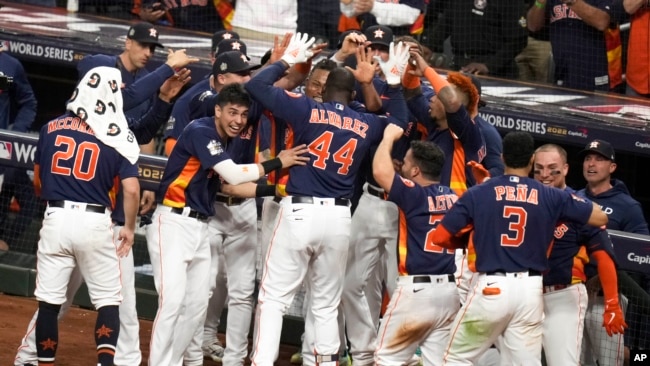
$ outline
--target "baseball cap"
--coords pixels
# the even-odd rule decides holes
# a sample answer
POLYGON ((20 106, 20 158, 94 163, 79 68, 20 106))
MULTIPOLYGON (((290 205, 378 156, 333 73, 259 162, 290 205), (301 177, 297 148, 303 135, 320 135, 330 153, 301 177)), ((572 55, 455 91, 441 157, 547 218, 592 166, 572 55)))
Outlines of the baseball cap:
POLYGON ((147 22, 140 22, 130 27, 127 34, 127 38, 138 42, 142 44, 151 44, 161 48, 165 47, 158 41, 159 33, 152 24, 147 22))
POLYGON ((476 88, 479 96, 478 107, 479 108, 484 107, 488 104, 481 98, 482 92, 481 83, 479 79, 475 76, 473 74, 467 73, 461 73, 464 75, 468 77, 476 88))
POLYGON ((221 41, 228 39, 240 39, 240 37, 238 33, 233 31, 223 30, 214 33, 212 37, 212 44, 211 48, 213 52, 217 49, 216 48, 221 41))
POLYGON ((341 34, 338 39, 338 42, 336 46, 336 49, 340 49, 341 48, 346 37, 348 35, 353 33, 358 34, 363 34, 360 30, 352 29, 353 30, 348 30, 342 33, 341 34))
POLYGON ((596 139, 587 144, 583 150, 578 153, 579 157, 583 158, 589 153, 596 153, 600 155, 613 162, 615 161, 615 152, 613 146, 608 142, 600 139, 596 139))
POLYGON ((370 45, 380 45, 388 47, 393 40, 393 32, 389 27, 381 25, 376 25, 370 27, 366 29, 364 33, 368 41, 370 41, 370 45))
POLYGON ((220 54, 216 59, 213 65, 212 73, 214 75, 230 73, 238 73, 251 70, 254 70, 262 66, 260 65, 251 65, 245 55, 238 51, 228 51, 220 54))
POLYGON ((232 51, 238 51, 244 54, 250 61, 250 57, 248 57, 246 44, 242 41, 237 39, 226 39, 219 42, 214 52, 214 56, 215 58, 221 54, 225 52, 232 51))

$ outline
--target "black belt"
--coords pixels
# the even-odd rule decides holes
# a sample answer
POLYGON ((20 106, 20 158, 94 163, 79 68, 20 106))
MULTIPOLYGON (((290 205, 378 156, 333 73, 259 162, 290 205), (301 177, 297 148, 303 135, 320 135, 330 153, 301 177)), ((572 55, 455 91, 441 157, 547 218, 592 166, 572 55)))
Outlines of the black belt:
MULTIPOLYGON (((292 195, 291 200, 293 204, 314 204, 314 199, 313 197, 303 196, 293 196, 292 195)), ((334 205, 341 206, 349 206, 350 202, 348 199, 340 198, 335 198, 334 201, 334 205)), ((276 196, 273 200, 278 203, 284 198, 282 197, 276 196)))
MULTIPOLYGON (((488 273, 484 273, 489 276, 506 276, 506 271, 499 270, 500 271, 486 272, 488 273)), ((538 271, 534 270, 528 270, 528 276, 542 276, 542 273, 538 271)), ((526 271, 522 271, 520 272, 524 272, 526 271)))
MULTIPOLYGON (((98 213, 102 213, 102 214, 106 212, 106 207, 101 205, 91 204, 86 204, 85 212, 89 212, 98 213)), ((65 201, 63 200, 51 200, 47 202, 49 207, 64 208, 65 206, 65 201)))
MULTIPOLYGON (((194 218, 198 220, 203 222, 207 222, 209 217, 208 215, 202 214, 194 210, 190 210, 189 215, 188 213, 187 217, 194 218)), ((183 215, 184 208, 180 207, 171 207, 170 212, 181 215, 183 215)))
MULTIPOLYGON (((412 283, 431 283, 431 278, 430 276, 422 275, 416 276, 418 275, 412 277, 412 283)), ((455 282, 455 278, 453 274, 449 274, 448 277, 448 281, 451 282, 455 282)))
POLYGON ((378 197, 378 198, 385 199, 385 192, 377 189, 370 185, 368 185, 367 188, 367 192, 371 195, 378 197))
POLYGON ((216 201, 219 202, 224 203, 229 206, 239 205, 243 203, 245 200, 244 198, 234 197, 230 196, 216 195, 216 201))

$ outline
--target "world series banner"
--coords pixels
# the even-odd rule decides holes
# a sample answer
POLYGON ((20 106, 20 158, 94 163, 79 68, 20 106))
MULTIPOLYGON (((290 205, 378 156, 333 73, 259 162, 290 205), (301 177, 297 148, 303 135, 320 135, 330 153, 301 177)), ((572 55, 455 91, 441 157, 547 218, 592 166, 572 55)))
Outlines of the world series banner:
MULTIPOLYGON (((650 274, 650 236, 634 234, 610 230, 609 232, 614 246, 617 263, 621 269, 650 274)), ((37 134, 29 134, 0 130, 0 166, 10 166, 32 170, 34 166, 34 156, 38 139, 37 134)), ((147 190, 156 191, 163 176, 166 163, 166 157, 146 155, 142 154, 139 159, 139 177, 141 188, 147 190)))

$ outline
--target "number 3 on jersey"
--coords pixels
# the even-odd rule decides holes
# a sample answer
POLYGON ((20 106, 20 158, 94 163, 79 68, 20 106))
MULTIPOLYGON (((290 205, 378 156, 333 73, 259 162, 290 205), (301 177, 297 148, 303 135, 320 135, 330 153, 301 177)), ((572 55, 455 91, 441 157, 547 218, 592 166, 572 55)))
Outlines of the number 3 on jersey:
POLYGON ((501 234, 501 245, 508 247, 518 247, 522 244, 524 240, 527 221, 527 212, 523 207, 511 206, 505 205, 503 211, 503 217, 510 220, 508 226, 508 234, 501 234))
POLYGON ((85 141, 78 145, 73 138, 66 136, 58 135, 55 141, 55 146, 64 146, 64 150, 58 151, 53 154, 51 170, 52 173, 67 176, 73 175, 76 179, 86 181, 92 180, 95 176, 97 166, 97 162, 100 150, 96 143, 85 141), (73 170, 64 163, 74 157, 73 170), (86 153, 90 154, 87 158, 86 153))
MULTIPOLYGON (((329 131, 325 131, 308 146, 310 154, 314 155, 316 159, 313 163, 313 166, 319 169, 325 170, 327 166, 327 161, 330 156, 330 148, 333 136, 333 132, 329 131)), ((353 156, 357 146, 357 139, 351 139, 346 143, 332 155, 332 161, 341 165, 337 172, 338 174, 345 175, 349 173, 349 168, 353 161, 353 156)))

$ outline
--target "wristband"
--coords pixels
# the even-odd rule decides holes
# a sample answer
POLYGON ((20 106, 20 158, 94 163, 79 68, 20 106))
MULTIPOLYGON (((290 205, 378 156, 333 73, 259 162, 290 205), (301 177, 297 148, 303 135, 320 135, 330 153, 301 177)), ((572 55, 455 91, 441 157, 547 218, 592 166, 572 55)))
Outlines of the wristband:
POLYGON ((546 8, 545 7, 545 3, 539 2, 541 1, 536 0, 534 4, 537 8, 542 9, 546 8))
POLYGON ((274 196, 275 195, 276 185, 257 184, 255 194, 256 197, 274 196))
POLYGON ((281 169, 282 167, 282 163, 280 159, 278 158, 273 158, 275 159, 268 160, 261 163, 262 166, 264 171, 264 174, 268 174, 270 172, 274 170, 281 169))

